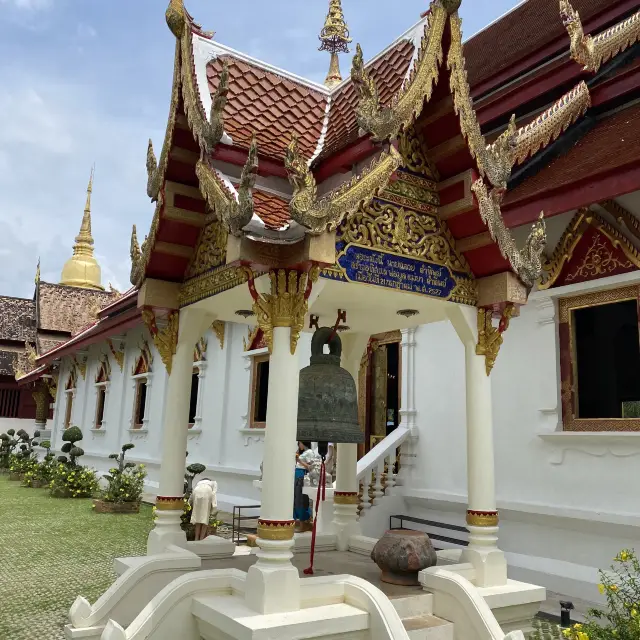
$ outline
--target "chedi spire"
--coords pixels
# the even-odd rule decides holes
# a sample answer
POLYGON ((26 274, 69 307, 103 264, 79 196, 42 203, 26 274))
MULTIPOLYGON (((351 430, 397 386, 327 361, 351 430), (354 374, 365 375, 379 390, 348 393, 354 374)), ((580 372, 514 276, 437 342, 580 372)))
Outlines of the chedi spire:
POLYGON ((319 38, 321 42, 320 51, 327 51, 331 54, 331 58, 329 71, 324 84, 329 87, 333 87, 342 81, 339 64, 338 53, 349 53, 348 44, 352 41, 349 35, 349 31, 348 26, 345 21, 341 4, 341 0, 330 0, 329 11, 319 38))

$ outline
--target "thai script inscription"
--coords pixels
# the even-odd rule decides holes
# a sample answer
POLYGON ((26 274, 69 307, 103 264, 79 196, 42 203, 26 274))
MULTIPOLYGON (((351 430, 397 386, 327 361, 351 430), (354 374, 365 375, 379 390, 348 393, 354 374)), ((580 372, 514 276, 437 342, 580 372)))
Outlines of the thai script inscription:
POLYGON ((358 282, 391 288, 443 298, 448 298, 455 286, 455 282, 450 271, 447 267, 423 261, 378 251, 355 245, 349 245, 339 260, 339 264, 345 271, 348 279, 353 282, 358 282))

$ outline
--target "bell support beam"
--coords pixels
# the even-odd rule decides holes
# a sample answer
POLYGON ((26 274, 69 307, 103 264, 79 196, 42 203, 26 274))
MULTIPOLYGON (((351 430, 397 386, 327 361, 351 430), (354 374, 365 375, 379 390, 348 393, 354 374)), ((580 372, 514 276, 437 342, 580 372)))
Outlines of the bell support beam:
MULTIPOLYGON (((341 443, 337 444, 336 480, 334 494, 334 513, 332 525, 336 538, 336 547, 338 551, 348 551, 349 537, 361 534, 361 529, 358 519, 358 495, 359 489, 357 477, 358 445, 351 443, 341 443)), ((341 336, 342 344, 342 367, 357 381, 362 356, 368 345, 369 335, 360 333, 346 333, 341 336)))
POLYGON ((149 534, 147 545, 147 555, 162 553, 171 545, 186 546, 186 537, 180 526, 183 507, 183 490, 188 434, 188 419, 191 382, 193 370, 193 346, 213 321, 215 317, 210 313, 199 309, 187 308, 179 312, 178 329, 166 393, 166 408, 163 419, 160 477, 157 501, 156 500, 157 516, 154 528, 149 534))
POLYGON ((303 327, 313 280, 317 280, 318 270, 314 268, 310 274, 290 270, 279 269, 270 271, 270 292, 259 294, 255 289, 253 278, 249 276, 249 288, 254 300, 254 309, 258 323, 263 332, 271 353, 270 358, 263 470, 261 511, 257 529, 258 561, 249 569, 246 582, 245 599, 249 607, 262 614, 281 613, 300 610, 300 580, 298 572, 291 562, 294 531, 293 509, 294 495, 294 457, 297 427, 299 372, 299 361, 296 351, 299 334, 303 327))
POLYGON ((468 495, 467 526, 469 533, 469 545, 463 552, 462 561, 472 563, 476 573, 476 586, 485 587, 507 585, 507 566, 504 554, 498 547, 498 512, 496 507, 491 387, 490 377, 487 373, 485 357, 476 353, 478 341, 477 309, 456 304, 448 310, 449 318, 464 346, 465 353, 467 445, 467 473, 468 495))

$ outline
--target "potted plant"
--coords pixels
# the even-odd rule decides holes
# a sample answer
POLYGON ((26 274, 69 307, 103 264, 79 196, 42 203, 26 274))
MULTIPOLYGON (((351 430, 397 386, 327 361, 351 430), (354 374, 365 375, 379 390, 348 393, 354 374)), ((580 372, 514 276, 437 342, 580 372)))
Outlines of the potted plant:
POLYGON ((102 493, 100 499, 94 499, 94 508, 97 513, 138 513, 144 486, 144 479, 147 475, 144 465, 137 465, 132 462, 125 462, 125 455, 127 451, 133 449, 134 445, 130 443, 122 446, 120 454, 111 454, 108 458, 117 460, 118 466, 110 469, 109 474, 103 476, 107 481, 107 487, 102 493))
POLYGON ((56 464, 55 460, 55 456, 51 451, 51 444, 49 440, 40 442, 40 446, 46 450, 44 458, 29 472, 25 473, 23 481, 23 486, 35 488, 42 488, 49 487, 52 477, 54 468, 56 464))
POLYGON ((68 453, 69 457, 63 455, 58 457, 58 464, 53 467, 50 489, 51 497, 70 498, 84 498, 91 497, 98 491, 98 481, 95 470, 79 465, 77 460, 84 454, 84 450, 76 445, 82 438, 82 431, 77 427, 71 427, 63 433, 62 439, 64 443, 61 449, 63 453, 68 453))
POLYGON ((6 433, 0 434, 0 470, 2 473, 6 473, 11 465, 11 457, 14 453, 19 441, 15 437, 15 430, 9 429, 6 433))
POLYGON ((18 444, 19 448, 17 452, 12 455, 10 465, 10 480, 23 480, 26 473, 32 472, 38 464, 37 457, 32 447, 37 444, 36 438, 41 434, 36 430, 32 438, 25 430, 21 429, 15 434, 19 437, 18 444))

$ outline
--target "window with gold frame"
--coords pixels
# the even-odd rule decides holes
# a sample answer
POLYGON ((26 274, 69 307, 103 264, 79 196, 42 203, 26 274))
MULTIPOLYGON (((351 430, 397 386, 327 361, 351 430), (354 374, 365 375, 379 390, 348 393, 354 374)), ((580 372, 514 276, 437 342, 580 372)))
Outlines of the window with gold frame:
MULTIPOLYGON (((613 381, 622 377, 623 370, 618 364, 617 356, 620 352, 626 361, 625 370, 629 368, 631 361, 640 363, 640 344, 638 329, 640 286, 634 285, 615 289, 598 291, 559 300, 559 328, 561 399, 563 426, 564 431, 640 431, 640 378, 636 375, 632 376, 626 389, 616 382, 615 397, 611 396, 613 381), (586 334, 580 327, 585 311, 596 308, 600 311, 623 311, 627 318, 625 340, 619 342, 612 353, 614 336, 605 336, 608 341, 602 344, 595 341, 602 339, 602 334, 586 334), (593 411, 584 410, 585 403, 593 406, 593 395, 601 389, 594 387, 594 379, 612 381, 607 390, 603 390, 603 394, 608 394, 609 408, 616 407, 609 412, 618 414, 610 417, 593 417, 593 411), (586 359, 585 353, 595 362, 598 349, 603 350, 610 356, 608 361, 598 360, 599 370, 586 381, 584 361, 579 363, 580 358, 586 359), (582 371, 584 397, 581 402, 580 389, 582 371), (614 309, 621 302, 625 307, 614 309), (594 341, 590 346, 588 338, 594 341), (595 350, 590 355, 589 349, 595 350)), ((616 328, 612 325, 612 335, 616 328)))

